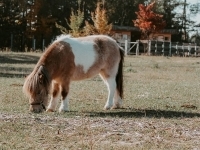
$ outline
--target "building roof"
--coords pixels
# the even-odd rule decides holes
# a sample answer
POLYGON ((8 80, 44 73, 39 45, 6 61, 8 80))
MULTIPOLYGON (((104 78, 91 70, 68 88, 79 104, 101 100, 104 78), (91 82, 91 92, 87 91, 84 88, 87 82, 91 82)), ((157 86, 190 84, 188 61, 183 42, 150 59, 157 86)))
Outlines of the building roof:
POLYGON ((178 34, 180 32, 176 29, 164 29, 158 32, 161 33, 167 33, 174 34, 178 34))
POLYGON ((130 31, 139 31, 141 30, 137 27, 125 26, 123 26, 113 25, 112 28, 112 30, 117 30, 130 31))
MULTIPOLYGON (((119 30, 128 31, 140 31, 140 29, 138 27, 124 26, 113 25, 112 28, 112 30, 118 30, 121 31, 119 30)), ((165 33, 174 34, 178 34, 178 30, 176 29, 164 29, 158 32, 161 33, 165 33)))

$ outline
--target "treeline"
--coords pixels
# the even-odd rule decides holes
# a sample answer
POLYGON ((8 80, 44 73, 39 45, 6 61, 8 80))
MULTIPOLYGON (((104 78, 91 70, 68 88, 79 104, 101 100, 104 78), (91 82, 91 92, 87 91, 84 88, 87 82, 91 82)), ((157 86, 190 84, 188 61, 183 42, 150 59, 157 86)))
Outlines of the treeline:
MULTIPOLYGON (((112 23, 113 25, 126 26, 132 26, 134 25, 132 20, 137 18, 135 12, 138 11, 138 6, 140 3, 147 4, 151 2, 151 0, 148 1, 142 0, 81 0, 41 0, 0 0, 0 48, 10 47, 15 51, 24 51, 28 48, 38 49, 39 48, 41 49, 48 45, 57 35, 61 34, 60 29, 56 27, 55 23, 56 23, 64 27, 68 30, 72 30, 69 25, 70 21, 70 17, 72 12, 76 13, 79 8, 84 14, 84 21, 82 22, 82 26, 85 26, 85 21, 93 25, 93 22, 91 12, 94 12, 97 6, 97 2, 101 2, 103 6, 102 6, 106 11, 107 18, 108 20, 108 24, 112 23)), ((186 0, 182 2, 179 0, 171 0, 169 3, 169 0, 156 0, 157 4, 154 11, 164 15, 163 19, 167 22, 166 28, 184 28, 185 23, 181 23, 182 20, 176 19, 175 21, 176 15, 173 11, 177 6, 181 5, 186 4, 186 0)), ((184 21, 188 21, 186 17, 184 21)))

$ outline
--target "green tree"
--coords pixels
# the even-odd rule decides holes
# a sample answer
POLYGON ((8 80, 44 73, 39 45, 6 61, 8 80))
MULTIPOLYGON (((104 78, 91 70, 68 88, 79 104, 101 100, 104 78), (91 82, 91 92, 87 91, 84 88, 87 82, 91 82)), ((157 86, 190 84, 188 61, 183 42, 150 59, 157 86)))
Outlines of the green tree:
POLYGON ((95 12, 93 12, 92 11, 91 16, 93 23, 94 24, 91 24, 87 21, 85 21, 86 26, 85 27, 85 33, 86 35, 95 34, 108 34, 106 35, 110 34, 111 28, 112 30, 112 26, 111 22, 109 25, 107 16, 106 11, 106 9, 105 9, 103 4, 99 2, 98 1, 97 6, 95 12))
POLYGON ((70 30, 69 30, 63 26, 58 24, 59 23, 56 23, 56 27, 60 29, 60 31, 64 34, 70 34, 74 37, 81 36, 83 35, 83 32, 81 26, 83 24, 84 18, 84 10, 83 12, 80 8, 81 0, 79 0, 78 3, 79 7, 76 13, 72 8, 70 17, 69 19, 69 23, 66 18, 67 25, 70 27, 70 30))
MULTIPOLYGON (((156 3, 154 9, 153 9, 155 12, 163 15, 163 19, 166 20, 166 28, 171 29, 176 29, 180 31, 180 38, 176 36, 176 40, 181 41, 181 40, 186 41, 188 41, 188 33, 190 32, 191 28, 193 29, 195 24, 195 20, 192 20, 192 17, 199 13, 200 13, 199 8, 200 4, 198 2, 194 4, 190 4, 190 1, 188 0, 156 0, 156 3), (182 40, 181 38, 182 36, 182 40)), ((152 1, 154 0, 150 0, 152 1)))

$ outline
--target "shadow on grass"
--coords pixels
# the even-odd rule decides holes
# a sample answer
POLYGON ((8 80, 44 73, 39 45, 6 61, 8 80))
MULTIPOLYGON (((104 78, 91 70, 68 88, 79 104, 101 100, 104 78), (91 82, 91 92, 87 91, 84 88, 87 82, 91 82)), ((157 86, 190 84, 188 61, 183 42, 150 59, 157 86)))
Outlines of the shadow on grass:
POLYGON ((200 113, 196 113, 180 111, 162 110, 154 110, 148 109, 140 110, 136 109, 132 110, 125 109, 121 109, 119 110, 108 111, 102 112, 85 112, 85 115, 91 117, 116 117, 133 118, 139 118, 143 117, 156 118, 187 118, 200 117, 200 113))
POLYGON ((24 74, 22 73, 23 74, 17 73, 0 73, 0 77, 13 78, 26 78, 24 77, 28 74, 24 74))
POLYGON ((39 56, 24 55, 20 54, 6 54, 8 55, 4 55, 0 56, 0 63, 13 64, 36 64, 39 58, 39 56))
POLYGON ((28 65, 32 64, 35 65, 39 59, 39 56, 34 56, 26 54, 18 53, 12 53, 10 54, 6 54, 0 55, 0 64, 5 64, 5 66, 0 66, 0 71, 1 69, 0 76, 0 77, 13 78, 19 78, 27 76, 32 70, 32 69, 33 68, 29 67, 25 66, 28 65), (26 67, 18 67, 17 64, 22 64, 26 67))
POLYGON ((0 71, 1 69, 0 76, 1 77, 15 78, 19 78, 27 76, 33 69, 31 68, 15 67, 13 64, 13 66, 5 67, 1 67, 0 65, 0 71))

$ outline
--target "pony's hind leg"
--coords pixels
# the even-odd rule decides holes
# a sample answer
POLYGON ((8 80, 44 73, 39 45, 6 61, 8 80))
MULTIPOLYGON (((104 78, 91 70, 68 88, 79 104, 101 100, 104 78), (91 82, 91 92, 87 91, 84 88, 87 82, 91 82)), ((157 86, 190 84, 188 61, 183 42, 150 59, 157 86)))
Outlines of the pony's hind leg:
POLYGON ((57 105, 59 101, 60 95, 60 85, 58 83, 54 82, 52 86, 53 86, 52 89, 53 89, 52 94, 48 107, 46 111, 49 112, 54 112, 56 109, 57 105))
POLYGON ((115 78, 110 78, 106 80, 106 83, 108 88, 109 94, 108 92, 108 97, 105 107, 104 105, 104 109, 108 110, 108 109, 112 108, 110 109, 117 109, 122 107, 122 100, 120 96, 119 97, 119 93, 116 87, 116 83, 115 78))
POLYGON ((69 111, 69 100, 68 96, 69 88, 69 84, 66 84, 66 85, 62 87, 61 97, 62 95, 61 104, 59 110, 59 112, 64 112, 69 111))
POLYGON ((113 101, 115 93, 116 88, 116 84, 115 77, 111 77, 107 78, 101 73, 100 75, 103 80, 106 84, 108 89, 108 96, 107 101, 104 107, 105 110, 107 110, 113 107, 113 101))
POLYGON ((120 96, 119 97, 119 93, 117 89, 116 89, 113 101, 114 101, 114 103, 112 109, 117 109, 122 107, 122 100, 120 96))
POLYGON ((105 110, 106 108, 106 110, 111 108, 112 109, 117 109, 122 107, 122 100, 120 96, 120 94, 117 88, 117 84, 120 84, 116 82, 117 69, 116 68, 112 70, 107 71, 109 70, 101 70, 100 75, 100 76, 106 84, 108 89, 108 96, 107 101, 104 107, 105 110))

